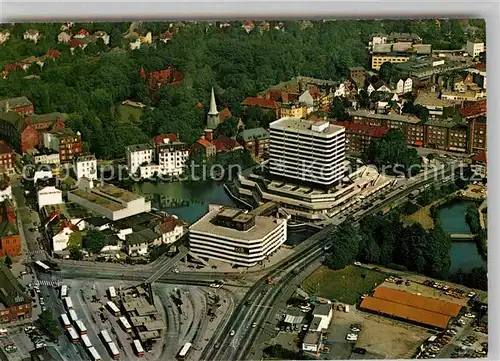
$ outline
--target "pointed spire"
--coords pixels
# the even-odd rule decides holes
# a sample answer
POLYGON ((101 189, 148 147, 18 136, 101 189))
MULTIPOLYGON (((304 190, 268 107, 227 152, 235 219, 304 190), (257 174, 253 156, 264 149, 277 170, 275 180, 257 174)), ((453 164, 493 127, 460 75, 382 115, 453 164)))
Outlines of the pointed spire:
POLYGON ((217 107, 215 99, 214 90, 212 86, 211 96, 210 107, 208 114, 209 115, 218 115, 217 107))

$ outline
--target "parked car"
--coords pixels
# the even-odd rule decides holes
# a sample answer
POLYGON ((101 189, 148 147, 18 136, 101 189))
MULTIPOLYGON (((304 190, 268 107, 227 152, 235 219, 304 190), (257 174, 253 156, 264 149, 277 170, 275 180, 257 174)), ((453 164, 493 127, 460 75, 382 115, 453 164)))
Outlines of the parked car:
POLYGON ((468 318, 475 318, 475 315, 469 312, 467 313, 465 313, 464 316, 468 318))
POLYGON ((231 330, 230 332, 230 336, 234 336, 235 334, 235 330, 231 330))

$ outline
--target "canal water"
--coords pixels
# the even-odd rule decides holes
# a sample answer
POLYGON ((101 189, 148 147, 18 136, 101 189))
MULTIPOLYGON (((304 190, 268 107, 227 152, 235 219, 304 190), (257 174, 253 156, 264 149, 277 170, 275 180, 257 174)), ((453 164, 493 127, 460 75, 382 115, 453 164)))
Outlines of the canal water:
MULTIPOLYGON (((452 273, 456 272, 460 268, 465 271, 469 271, 476 267, 485 266, 486 263, 478 252, 475 242, 453 242, 450 253, 451 259, 451 265, 450 272, 452 273)), ((473 202, 462 201, 457 202, 453 202, 440 208, 439 212, 439 216, 445 232, 452 234, 455 233, 470 233, 470 229, 465 219, 466 209, 473 202)))

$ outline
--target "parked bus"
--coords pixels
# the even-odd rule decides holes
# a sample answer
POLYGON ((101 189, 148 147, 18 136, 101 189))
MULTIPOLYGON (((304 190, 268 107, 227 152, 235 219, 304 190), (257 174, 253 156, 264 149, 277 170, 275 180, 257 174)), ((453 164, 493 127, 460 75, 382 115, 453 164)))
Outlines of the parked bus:
POLYGON ((99 354, 94 347, 90 347, 89 349, 88 347, 88 351, 91 357, 91 360, 94 361, 101 361, 101 358, 99 354))
POLYGON ((69 312, 69 316, 71 320, 71 322, 75 323, 78 319, 78 317, 76 311, 74 309, 70 309, 69 312))
POLYGON ((63 313, 62 315, 61 313, 61 318, 64 328, 66 328, 67 329, 72 327, 69 319, 67 314, 63 313))
POLYGON ((60 295, 61 299, 63 299, 68 296, 68 290, 67 285, 63 285, 61 286, 60 295))
POLYGON ((48 265, 41 261, 36 261, 35 264, 42 272, 51 272, 51 268, 48 265))
POLYGON ((77 333, 73 327, 71 327, 67 329, 69 336, 73 343, 78 343, 79 341, 79 337, 77 333))
POLYGON ((144 355, 144 350, 140 341, 141 340, 135 339, 133 342, 137 357, 143 357, 144 355))
POLYGON ((179 352, 177 356, 177 359, 180 360, 184 360, 192 345, 192 344, 188 342, 188 343, 185 344, 179 352))
POLYGON ((107 305, 110 311, 114 316, 118 316, 120 315, 120 311, 114 302, 108 300, 107 305))
POLYGON ((129 333, 132 332, 132 328, 130 324, 126 318, 122 316, 118 318, 121 325, 124 330, 125 331, 129 333))
POLYGON ((110 286, 108 290, 109 297, 110 299, 114 299, 116 296, 116 292, 114 287, 112 286, 110 286))
POLYGON ((73 305, 72 301, 70 297, 66 297, 65 299, 64 297, 64 302, 66 307, 68 311, 72 309, 73 309, 73 305))
POLYGON ((82 334, 81 337, 81 339, 84 345, 87 349, 92 348, 92 345, 89 338, 87 334, 82 334))
POLYGON ((112 340, 107 330, 101 330, 101 335, 103 340, 105 344, 107 344, 111 342, 112 342, 112 340))
POLYGON ((114 360, 115 360, 119 359, 120 355, 118 349, 113 341, 108 343, 108 349, 109 347, 110 354, 114 360))
POLYGON ((85 325, 81 320, 78 320, 74 323, 76 323, 76 326, 81 336, 87 334, 87 329, 85 325))

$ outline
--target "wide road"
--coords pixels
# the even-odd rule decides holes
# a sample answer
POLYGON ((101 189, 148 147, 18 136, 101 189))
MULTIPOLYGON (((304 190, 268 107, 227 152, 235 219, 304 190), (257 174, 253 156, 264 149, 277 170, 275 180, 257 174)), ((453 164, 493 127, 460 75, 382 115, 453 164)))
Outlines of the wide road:
MULTIPOLYGON (((329 240, 329 236, 339 222, 332 219, 332 224, 326 227, 308 239, 302 249, 287 259, 279 263, 276 268, 267 275, 263 277, 248 291, 224 328, 219 329, 212 338, 211 346, 207 347, 202 355, 201 360, 242 360, 248 357, 248 353, 253 343, 266 327, 252 327, 254 322, 259 326, 264 322, 268 322, 271 312, 275 312, 274 303, 302 269, 309 264, 319 260, 323 255, 323 247, 329 240), (275 285, 270 286, 265 283, 268 276, 276 280, 275 285), (233 330, 235 336, 230 336, 233 330)), ((351 215, 355 212, 355 219, 359 219, 365 215, 377 213, 386 206, 403 200, 414 190, 436 181, 440 181, 451 174, 452 169, 448 164, 443 171, 439 171, 417 180, 402 190, 394 191, 384 199, 371 204, 369 208, 358 211, 351 209, 351 215)))

